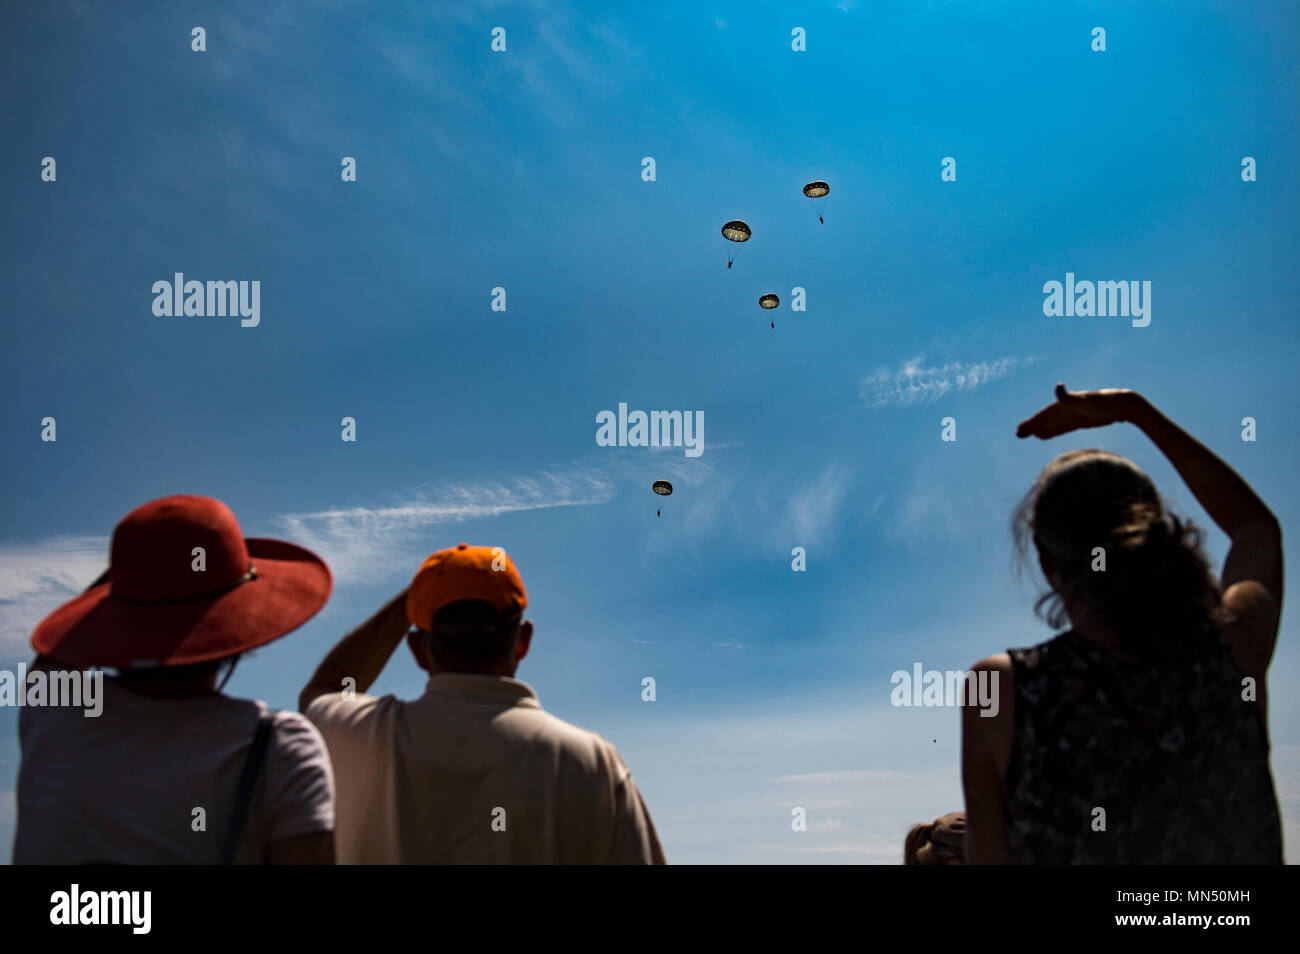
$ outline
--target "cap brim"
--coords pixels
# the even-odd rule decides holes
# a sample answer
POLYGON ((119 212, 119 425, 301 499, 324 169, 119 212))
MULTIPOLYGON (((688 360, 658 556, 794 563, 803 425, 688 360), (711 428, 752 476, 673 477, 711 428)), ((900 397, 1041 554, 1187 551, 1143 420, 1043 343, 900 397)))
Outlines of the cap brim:
POLYGON ((325 562, 306 549, 286 542, 254 538, 245 541, 257 577, 217 595, 189 601, 145 605, 112 598, 110 580, 85 592, 51 613, 35 630, 30 644, 36 652, 62 665, 125 668, 141 666, 181 666, 225 658, 271 642, 302 625, 324 606, 332 589, 332 576, 325 562))

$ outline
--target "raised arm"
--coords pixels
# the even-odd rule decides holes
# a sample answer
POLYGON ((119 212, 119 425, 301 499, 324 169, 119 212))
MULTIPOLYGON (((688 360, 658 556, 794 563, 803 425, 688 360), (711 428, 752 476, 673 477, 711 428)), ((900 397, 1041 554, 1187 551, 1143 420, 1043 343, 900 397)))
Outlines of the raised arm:
POLYGON ((1276 518, 1245 480, 1220 458, 1138 395, 1134 395, 1131 421, 1141 429, 1166 456, 1205 510, 1233 543, 1225 562, 1221 580, 1225 591, 1238 582, 1255 580, 1265 587, 1280 607, 1283 587, 1283 564, 1280 527, 1276 518))
POLYGON ((407 593, 405 589, 376 613, 343 638, 326 656, 299 695, 299 710, 305 712, 309 704, 318 696, 341 691, 344 678, 353 678, 356 692, 365 692, 373 685, 389 659, 403 639, 408 628, 405 606, 407 593))

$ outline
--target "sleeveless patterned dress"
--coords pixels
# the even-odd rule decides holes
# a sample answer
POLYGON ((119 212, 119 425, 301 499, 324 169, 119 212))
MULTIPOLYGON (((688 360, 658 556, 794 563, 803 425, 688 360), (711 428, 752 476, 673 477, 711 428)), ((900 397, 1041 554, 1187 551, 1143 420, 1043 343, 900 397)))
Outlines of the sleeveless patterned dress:
POLYGON ((1014 670, 1015 737, 1005 780, 1005 806, 1013 856, 1021 864, 1282 864, 1282 841, 1278 807, 1269 765, 1269 740, 1255 701, 1243 701, 1242 674, 1226 642, 1217 633, 1189 648, 1173 669, 1118 658, 1087 638, 1069 631, 1035 647, 1009 650, 1014 670))

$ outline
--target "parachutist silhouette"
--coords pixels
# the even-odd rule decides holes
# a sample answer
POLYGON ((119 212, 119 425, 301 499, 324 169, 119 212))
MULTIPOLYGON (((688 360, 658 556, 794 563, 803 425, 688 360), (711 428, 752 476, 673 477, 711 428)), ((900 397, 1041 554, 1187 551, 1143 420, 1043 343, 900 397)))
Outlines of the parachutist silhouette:
POLYGON ((772 328, 774 329, 774 323, 770 323, 772 328))
POLYGON ((803 194, 809 198, 818 216, 819 223, 824 225, 824 219, 820 209, 823 205, 822 200, 829 194, 830 188, 829 184, 821 179, 809 183, 803 187, 803 194))
POLYGON ((721 234, 726 241, 723 246, 727 251, 727 268, 731 270, 735 256, 738 252, 740 244, 747 242, 753 236, 750 228, 745 222, 738 220, 732 220, 722 225, 721 234), (735 243, 734 245, 725 243, 735 243))
MULTIPOLYGON (((653 492, 661 496, 667 496, 672 494, 673 490, 671 483, 665 480, 656 480, 652 485, 653 492)), ((661 510, 657 508, 656 515, 657 517, 661 516, 661 510)))

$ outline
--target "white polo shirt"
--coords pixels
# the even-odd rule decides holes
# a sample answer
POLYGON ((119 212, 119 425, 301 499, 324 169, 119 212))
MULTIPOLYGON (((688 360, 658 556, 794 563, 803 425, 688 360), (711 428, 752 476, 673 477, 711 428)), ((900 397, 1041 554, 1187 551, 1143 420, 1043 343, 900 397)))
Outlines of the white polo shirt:
POLYGON ((413 701, 359 694, 349 700, 334 692, 314 699, 305 713, 323 734, 334 766, 337 819, 336 842, 338 863, 405 864, 663 864, 664 856, 648 812, 629 771, 610 741, 544 712, 530 686, 512 678, 484 675, 440 673, 430 678, 424 695, 413 701))

